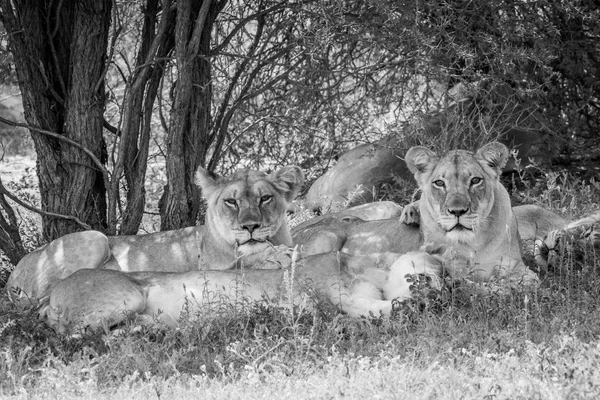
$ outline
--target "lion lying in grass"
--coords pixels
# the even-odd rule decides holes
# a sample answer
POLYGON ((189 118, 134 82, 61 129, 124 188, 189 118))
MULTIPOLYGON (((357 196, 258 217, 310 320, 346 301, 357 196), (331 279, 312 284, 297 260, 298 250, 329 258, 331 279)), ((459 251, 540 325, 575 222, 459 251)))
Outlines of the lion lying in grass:
POLYGON ((297 261, 290 267, 276 270, 247 269, 194 271, 183 273, 155 272, 125 272, 102 269, 82 269, 56 284, 47 303, 40 310, 41 319, 58 332, 76 334, 101 327, 107 330, 132 318, 138 324, 176 327, 182 316, 201 319, 203 314, 226 305, 230 307, 253 301, 266 301, 277 305, 294 304, 309 304, 314 301, 325 300, 354 317, 373 315, 390 315, 392 308, 392 299, 404 300, 410 297, 409 282, 404 276, 417 273, 431 277, 434 282, 440 282, 442 260, 438 255, 421 252, 415 255, 384 254, 361 256, 349 256, 342 253, 329 253, 313 255, 297 261))
POLYGON ((406 156, 408 167, 414 174, 423 192, 420 208, 420 229, 404 225, 403 232, 416 238, 403 255, 390 253, 355 255, 333 252, 304 257, 290 267, 277 270, 240 269, 223 271, 207 270, 183 273, 145 272, 130 273, 97 269, 81 270, 56 284, 41 312, 48 324, 60 332, 114 325, 133 314, 138 322, 176 325, 182 313, 196 315, 216 297, 232 303, 237 299, 285 301, 295 303, 307 293, 336 305, 351 316, 390 314, 394 298, 402 300, 410 297, 409 274, 423 274, 430 277, 435 286, 445 271, 454 277, 468 277, 482 282, 498 278, 517 284, 537 285, 538 277, 526 268, 522 260, 516 220, 511 208, 507 192, 499 181, 499 173, 508 157, 508 149, 499 143, 490 143, 475 153, 459 150, 450 152, 442 157, 423 147, 410 148, 406 156), (423 246, 422 238, 433 243, 423 246))
POLYGON ((292 200, 296 197, 304 182, 304 173, 297 166, 287 166, 269 175, 263 172, 250 170, 241 170, 229 177, 219 177, 203 169, 197 170, 196 181, 208 203, 205 225, 145 235, 107 237, 98 231, 86 231, 66 235, 27 255, 16 266, 7 283, 9 298, 21 308, 36 304, 48 295, 52 286, 81 268, 110 269, 125 271, 158 271, 181 272, 203 269, 227 269, 237 265, 252 266, 258 263, 263 263, 274 245, 293 246, 285 215, 292 200))
MULTIPOLYGON (((294 227, 291 231, 294 243, 301 245, 303 253, 313 254, 321 252, 340 251, 350 254, 368 254, 374 252, 391 252, 402 253, 418 249, 424 242, 419 226, 420 222, 419 200, 406 206, 399 218, 393 217, 386 219, 377 219, 378 213, 372 217, 368 212, 372 206, 377 213, 378 202, 361 205, 361 217, 354 216, 351 209, 324 215, 294 227)), ((523 256, 528 262, 529 266, 539 270, 545 270, 555 262, 556 254, 555 249, 563 236, 570 241, 586 243, 590 242, 600 244, 600 212, 575 221, 566 220, 555 213, 536 205, 522 205, 511 208, 517 220, 523 256)))

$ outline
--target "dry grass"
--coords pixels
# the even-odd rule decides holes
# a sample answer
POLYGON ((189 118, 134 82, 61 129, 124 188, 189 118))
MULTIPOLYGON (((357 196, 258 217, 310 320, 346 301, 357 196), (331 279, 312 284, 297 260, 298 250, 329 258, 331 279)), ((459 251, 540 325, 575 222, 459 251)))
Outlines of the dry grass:
MULTIPOLYGON (((417 299, 398 306, 394 318, 351 319, 322 304, 313 312, 254 305, 164 332, 151 329, 120 336, 91 334, 81 339, 71 339, 58 335, 36 321, 35 316, 18 314, 9 303, 5 293, 0 294, 0 398, 144 398, 271 398, 275 395, 279 398, 454 398, 469 399, 492 398, 597 398, 600 394, 600 255, 591 245, 576 250, 567 245, 559 266, 546 274, 541 289, 526 292, 518 290, 495 292, 465 285, 432 292, 417 286, 417 299)), ((576 217, 595 209, 600 202, 600 188, 559 175, 520 193, 521 199, 540 202, 568 217, 576 217)), ((26 229, 33 232, 35 221, 25 220, 26 229)), ((25 179, 21 190, 30 190, 25 179)))

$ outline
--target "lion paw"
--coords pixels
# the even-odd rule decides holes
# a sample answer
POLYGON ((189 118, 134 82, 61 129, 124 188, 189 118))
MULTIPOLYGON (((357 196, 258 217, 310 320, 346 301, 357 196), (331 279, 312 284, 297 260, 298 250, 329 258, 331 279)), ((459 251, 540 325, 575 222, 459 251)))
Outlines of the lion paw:
POLYGON ((253 266, 254 269, 280 269, 289 267, 292 263, 292 259, 294 258, 294 253, 295 249, 282 245, 274 246, 268 249, 261 253, 261 258, 253 266))
POLYGON ((400 222, 401 222, 407 225, 414 225, 419 226, 420 222, 419 201, 415 201, 407 205, 403 208, 402 213, 400 217, 400 222))
POLYGON ((549 266, 552 267, 555 263, 558 254, 557 254, 561 238, 565 235, 565 231, 561 229, 559 230, 551 230, 543 240, 537 238, 534 243, 533 253, 535 262, 540 270, 546 270, 549 266))

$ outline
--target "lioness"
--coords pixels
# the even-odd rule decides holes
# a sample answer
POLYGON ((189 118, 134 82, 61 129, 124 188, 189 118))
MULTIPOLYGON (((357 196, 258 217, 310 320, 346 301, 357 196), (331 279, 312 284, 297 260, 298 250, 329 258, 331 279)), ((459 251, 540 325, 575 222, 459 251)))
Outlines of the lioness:
POLYGON ((454 273, 467 274, 476 281, 487 281, 495 277, 504 277, 530 284, 538 283, 538 276, 526 267, 522 260, 521 245, 516 218, 512 210, 508 193, 499 180, 500 174, 508 159, 509 153, 507 147, 497 142, 493 142, 484 146, 474 154, 463 150, 452 151, 441 157, 425 147, 413 147, 406 153, 406 161, 409 168, 413 173, 422 192, 419 206, 421 230, 425 241, 449 245, 456 250, 459 258, 467 261, 458 263, 461 267, 454 273))
POLYGON ((42 311, 49 325, 60 331, 113 324, 119 322, 132 312, 140 316, 142 322, 158 320, 169 325, 175 325, 183 312, 201 313, 215 296, 229 303, 243 297, 251 300, 280 299, 283 292, 287 301, 296 302, 298 290, 282 292, 282 288, 299 288, 301 293, 307 291, 327 300, 351 315, 390 314, 393 298, 405 299, 410 296, 408 274, 426 274, 436 283, 444 267, 452 275, 486 281, 498 276, 520 283, 537 284, 539 278, 522 263, 516 221, 511 209, 508 194, 499 181, 499 173, 508 156, 506 146, 491 142, 475 153, 460 150, 452 151, 442 157, 423 147, 414 147, 407 152, 406 161, 423 191, 420 229, 402 224, 404 232, 412 237, 414 250, 402 255, 394 253, 370 254, 359 256, 335 252, 318 254, 300 259, 297 266, 278 270, 196 271, 184 273, 143 272, 130 274, 105 270, 81 270, 58 283, 52 291, 49 302, 42 311), (422 236, 432 244, 423 245, 422 236))
POLYGON ((492 276, 518 273, 530 281, 537 281, 535 275, 522 264, 519 234, 516 220, 511 208, 508 193, 499 180, 500 173, 508 158, 508 150, 504 145, 494 142, 483 147, 475 154, 461 150, 452 151, 442 157, 423 147, 413 147, 407 152, 405 160, 422 191, 421 201, 408 206, 403 214, 403 218, 368 222, 346 217, 325 216, 320 225, 307 226, 292 231, 295 243, 301 243, 311 251, 316 248, 323 251, 338 249, 355 254, 363 254, 370 251, 404 252, 418 249, 425 241, 453 246, 461 258, 470 262, 469 270, 474 280, 489 280, 492 276), (406 222, 419 223, 419 227, 408 228, 406 222))
POLYGON ((391 315, 393 298, 403 300, 410 297, 408 274, 422 274, 431 278, 438 287, 443 261, 437 248, 429 252, 413 252, 403 255, 389 253, 355 256, 335 252, 312 255, 296 261, 291 267, 279 269, 250 269, 193 271, 182 273, 158 272, 126 272, 103 269, 81 269, 56 284, 52 290, 49 300, 40 308, 40 317, 57 332, 77 335, 88 329, 103 327, 107 330, 129 319, 134 319, 137 324, 177 326, 181 317, 202 318, 203 314, 222 309, 223 304, 227 305, 226 309, 252 301, 266 301, 278 304, 307 304, 320 299, 325 300, 352 316, 391 315))
MULTIPOLYGON (((393 218, 377 220, 366 220, 353 215, 350 209, 323 215, 296 226, 291 231, 294 242, 302 247, 303 252, 310 254, 333 251, 341 251, 351 254, 366 254, 376 252, 393 252, 402 253, 418 249, 424 243, 423 229, 419 229, 420 219, 420 200, 405 206, 400 218, 393 218)), ((537 270, 546 270, 549 263, 548 256, 556 247, 561 236, 566 235, 575 240, 589 240, 598 242, 599 233, 600 212, 575 221, 567 220, 553 212, 536 205, 521 205, 511 208, 517 220, 523 255, 528 261, 529 265, 537 270)), ((378 203, 370 203, 359 207, 377 207, 378 203)))
POLYGON ((304 174, 298 166, 287 166, 269 175, 263 172, 251 170, 241 170, 228 177, 219 177, 200 167, 196 174, 196 182, 201 188, 207 202, 206 225, 144 235, 108 237, 97 231, 78 232, 64 236, 29 254, 22 259, 11 274, 7 284, 8 296, 20 307, 29 306, 48 295, 50 289, 55 283, 82 268, 97 268, 127 271, 163 271, 180 272, 202 269, 226 269, 241 263, 248 267, 265 260, 265 252, 273 245, 292 246, 292 241, 285 217, 285 213, 291 201, 296 197, 304 182, 304 174))

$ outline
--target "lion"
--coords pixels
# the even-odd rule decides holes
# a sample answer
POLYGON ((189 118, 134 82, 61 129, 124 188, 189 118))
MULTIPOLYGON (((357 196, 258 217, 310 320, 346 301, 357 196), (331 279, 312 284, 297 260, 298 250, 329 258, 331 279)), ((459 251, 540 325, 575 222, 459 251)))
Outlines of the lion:
MULTIPOLYGON (((405 206, 400 218, 369 221, 347 214, 346 210, 327 214, 292 228, 292 236, 295 243, 301 245, 306 252, 313 254, 317 252, 342 251, 351 254, 367 254, 373 252, 396 252, 401 253, 417 250, 427 239, 421 226, 420 209, 421 201, 417 201, 405 206)), ((557 239, 566 234, 572 236, 572 231, 583 230, 576 237, 593 239, 598 237, 597 225, 600 221, 600 213, 574 221, 567 220, 552 212, 536 205, 519 205, 511 208, 517 220, 517 229, 524 258, 529 266, 538 271, 543 271, 548 268, 548 254, 556 247, 557 239)), ((501 192, 504 205, 502 209, 505 216, 510 213, 506 205, 506 197, 502 188, 496 187, 501 192)), ((512 229, 512 243, 514 243, 514 224, 505 226, 512 229)), ((375 208, 378 203, 372 203, 375 208)), ((361 207, 371 207, 367 204, 361 207)), ((491 210, 496 213, 501 210, 491 210)), ((428 223, 434 222, 430 218, 428 223)))
MULTIPOLYGON (((499 174, 508 156, 508 150, 503 144, 492 142, 475 153, 462 150, 451 151, 442 157, 423 147, 413 147, 407 152, 406 161, 423 192, 419 208, 420 226, 416 227, 405 224, 396 218, 395 225, 410 241, 401 236, 395 236, 398 252, 377 252, 385 247, 375 241, 370 243, 375 252, 352 255, 337 251, 307 255, 279 269, 269 270, 248 269, 191 271, 183 273, 114 271, 99 269, 80 270, 55 285, 41 313, 47 324, 60 332, 84 331, 89 328, 112 327, 131 317, 140 323, 176 326, 183 315, 201 317, 209 304, 217 299, 232 304, 239 300, 285 302, 301 304, 308 294, 326 300, 351 316, 390 315, 394 299, 404 300, 411 297, 409 275, 420 274, 428 276, 437 288, 441 285, 441 277, 448 273, 452 278, 466 277, 476 281, 489 281, 497 277, 516 284, 537 285, 539 280, 536 274, 527 269, 522 259, 516 219, 511 208, 507 190, 499 183, 499 174)), ((371 238, 363 233, 352 240, 369 242, 371 238)), ((340 246, 348 246, 347 240, 340 246)))
POLYGON ((376 194, 381 191, 383 187, 393 185, 395 181, 394 176, 406 177, 410 178, 410 174, 401 158, 403 154, 403 149, 390 147, 385 143, 380 144, 362 144, 344 153, 333 167, 315 181, 310 187, 306 195, 306 201, 311 210, 321 213, 330 210, 338 210, 344 206, 354 206, 369 202, 373 202, 376 198, 376 194))
POLYGON ((517 210, 522 218, 533 217, 533 223, 517 225, 507 192, 500 182, 499 175, 508 157, 508 150, 504 145, 495 142, 483 147, 475 154, 458 149, 441 157, 421 146, 411 148, 406 155, 406 162, 422 190, 421 200, 406 207, 401 217, 375 221, 364 221, 358 218, 334 214, 322 216, 320 221, 292 229, 294 242, 301 245, 310 252, 339 250, 353 254, 366 254, 370 252, 391 252, 404 253, 418 250, 426 241, 454 247, 462 262, 456 263, 456 271, 468 271, 472 279, 485 282, 493 277, 518 276, 533 283, 537 282, 536 275, 522 264, 520 231, 528 238, 533 239, 566 222, 557 218, 556 224, 546 223, 552 213, 535 206, 523 206, 517 210), (466 259, 471 264, 471 268, 464 267, 466 259), (450 207, 444 206, 447 200, 450 207))
POLYGON ((218 176, 202 168, 197 169, 195 180, 207 201, 206 224, 202 225, 144 235, 122 236, 107 236, 97 231, 88 231, 69 234, 57 239, 25 256, 14 269, 7 283, 9 298, 20 308, 38 304, 39 300, 45 298, 56 283, 81 268, 106 269, 126 271, 158 271, 181 272, 203 269, 225 269, 242 264, 247 267, 264 262, 271 250, 273 246, 293 246, 285 212, 304 184, 304 174, 298 166, 286 166, 270 174, 253 170, 240 170, 228 177, 218 176))
POLYGON ((54 285, 48 300, 40 309, 40 318, 57 332, 77 336, 100 328, 107 332, 129 320, 136 325, 155 326, 161 328, 178 326, 183 318, 198 320, 221 310, 261 301, 281 306, 300 305, 307 307, 318 301, 327 301, 352 317, 391 315, 394 299, 405 300, 411 296, 410 285, 407 275, 420 274, 430 277, 435 286, 440 288, 443 260, 436 252, 421 251, 403 255, 388 253, 353 256, 338 252, 322 253, 294 260, 289 267, 278 269, 241 269, 176 272, 128 272, 105 269, 81 269, 54 285))
POLYGON ((426 242, 444 244, 452 247, 473 265, 473 279, 486 281, 497 275, 503 276, 518 273, 530 281, 536 281, 535 274, 527 269, 522 261, 518 226, 510 204, 508 193, 499 180, 500 173, 508 158, 508 149, 502 144, 494 142, 483 147, 475 154, 462 150, 455 150, 441 157, 425 147, 417 146, 407 150, 405 161, 422 191, 421 201, 404 209, 403 217, 377 221, 365 221, 352 217, 324 216, 320 223, 291 231, 296 244, 301 244, 311 252, 318 250, 325 251, 337 249, 354 254, 387 251, 401 253, 416 251, 426 242), (416 206, 418 210, 411 211, 416 206))
POLYGON ((422 193, 419 203, 420 226, 424 241, 448 245, 455 249, 459 257, 469 262, 456 272, 468 273, 470 279, 485 282, 497 278, 505 278, 520 283, 536 285, 540 281, 535 273, 526 267, 522 259, 521 244, 516 217, 513 212, 508 192, 501 183, 499 177, 509 157, 508 147, 498 142, 492 142, 482 147, 475 153, 463 150, 454 150, 441 157, 427 148, 418 146, 410 149, 405 158, 408 167, 414 175, 422 193))
POLYGON ((341 251, 351 254, 365 254, 383 252, 403 253, 418 248, 420 244, 415 242, 419 240, 419 230, 402 224, 398 218, 402 215, 403 208, 391 201, 380 201, 352 207, 344 210, 315 217, 293 227, 291 231, 293 242, 301 247, 302 256, 333 251, 341 251), (397 240, 398 235, 388 235, 387 232, 395 232, 403 237, 416 239, 401 241, 397 240))

